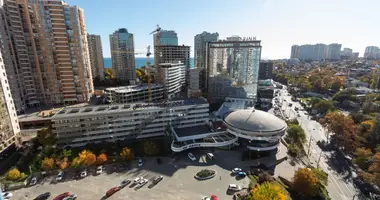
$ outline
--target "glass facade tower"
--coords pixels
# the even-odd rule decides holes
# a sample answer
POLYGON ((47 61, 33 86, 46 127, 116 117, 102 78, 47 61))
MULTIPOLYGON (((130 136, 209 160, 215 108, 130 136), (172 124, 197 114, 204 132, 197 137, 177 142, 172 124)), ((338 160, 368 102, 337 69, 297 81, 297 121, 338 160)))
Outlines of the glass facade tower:
POLYGON ((261 45, 259 41, 252 38, 244 40, 240 38, 240 39, 226 41, 210 42, 207 44, 206 55, 207 59, 206 66, 206 89, 208 96, 210 102, 223 101, 227 97, 247 99, 256 99, 257 93, 258 73, 261 54, 261 45))

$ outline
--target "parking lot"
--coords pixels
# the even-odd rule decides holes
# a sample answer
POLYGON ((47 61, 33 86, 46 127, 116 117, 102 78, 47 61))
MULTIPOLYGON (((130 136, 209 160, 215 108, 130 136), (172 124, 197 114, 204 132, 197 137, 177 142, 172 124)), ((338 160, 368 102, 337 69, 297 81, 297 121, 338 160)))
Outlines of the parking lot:
MULTIPOLYGON (((204 153, 193 151, 193 154, 197 157, 197 161, 191 161, 185 154, 178 159, 164 158, 162 164, 157 164, 156 159, 144 159, 144 167, 138 168, 134 165, 132 169, 117 173, 105 173, 98 176, 94 176, 90 175, 84 179, 76 180, 69 180, 65 179, 61 182, 57 183, 50 183, 55 177, 50 177, 46 178, 35 186, 14 191, 12 191, 14 200, 29 200, 34 198, 40 194, 46 192, 51 192, 52 196, 48 199, 52 199, 59 194, 66 192, 77 194, 79 200, 89 200, 102 199, 107 190, 120 184, 123 179, 132 179, 143 176, 150 182, 138 190, 129 187, 129 185, 117 192, 107 199, 114 200, 136 199, 162 200, 160 199, 172 200, 193 200, 200 199, 204 196, 216 195, 221 199, 232 199, 232 195, 226 192, 228 185, 232 183, 247 187, 249 183, 249 178, 244 178, 239 180, 235 176, 231 176, 231 169, 235 167, 239 167, 245 170, 244 166, 239 164, 240 160, 240 153, 233 151, 218 151, 214 152, 216 159, 212 161, 206 158, 204 153), (217 176, 209 180, 201 181, 194 179, 194 175, 199 171, 204 168, 217 170, 217 176), (158 175, 162 175, 164 179, 152 188, 148 187, 153 179, 158 175)), ((246 167, 250 166, 245 162, 246 167)))

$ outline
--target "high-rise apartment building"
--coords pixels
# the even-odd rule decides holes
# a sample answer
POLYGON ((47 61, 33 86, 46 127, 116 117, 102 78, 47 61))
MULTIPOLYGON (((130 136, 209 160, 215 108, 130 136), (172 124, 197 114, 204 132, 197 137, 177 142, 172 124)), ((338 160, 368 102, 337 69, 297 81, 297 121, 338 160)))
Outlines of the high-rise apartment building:
POLYGON ((71 6, 59 0, 41 1, 27 1, 5 0, 1 10, 2 18, 1 22, 2 36, 2 51, 4 54, 9 79, 12 79, 11 84, 12 95, 15 100, 17 111, 20 112, 27 107, 37 106, 41 104, 67 104, 83 102, 87 102, 91 96, 93 92, 92 76, 90 66, 85 24, 83 10, 77 6, 71 6))
POLYGON ((194 64, 195 68, 205 67, 206 57, 206 43, 209 42, 216 42, 218 39, 219 35, 216 31, 216 33, 210 33, 205 31, 200 34, 196 35, 194 38, 194 64))
POLYGON ((164 97, 167 99, 172 99, 182 97, 186 97, 187 95, 185 89, 186 65, 180 62, 176 62, 178 63, 163 63, 158 66, 160 67, 156 69, 155 78, 156 76, 155 81, 160 84, 164 86, 164 97))
POLYGON ((134 48, 134 39, 133 34, 128 32, 126 28, 120 28, 112 34, 110 36, 111 55, 112 63, 112 69, 114 74, 116 78, 122 82, 122 83, 131 85, 135 84, 136 78, 136 72, 134 48))
POLYGON ((340 60, 340 56, 342 45, 337 43, 331 43, 333 44, 329 44, 328 47, 327 59, 330 60, 340 60))
POLYGON ((206 49, 206 67, 205 84, 208 97, 210 102, 220 101, 224 101, 226 97, 255 100, 257 95, 257 89, 259 66, 261 55, 261 41, 257 40, 254 38, 245 39, 237 37, 228 41, 209 42, 206 49))
POLYGON ((15 104, 14 104, 10 90, 10 87, 5 68, 2 58, 0 53, 0 154, 10 146, 16 142, 16 136, 20 131, 16 111, 15 104))
POLYGON ((104 80, 104 62, 102 50, 101 38, 100 35, 88 34, 87 35, 87 36, 89 52, 91 66, 92 76, 94 79, 97 78, 101 79, 99 80, 104 80))
POLYGON ((364 57, 364 58, 369 59, 377 59, 377 52, 379 51, 379 47, 375 46, 368 46, 365 48, 364 57))
POLYGON ((292 45, 291 50, 291 54, 290 58, 292 59, 295 58, 299 58, 300 46, 298 45, 292 45))

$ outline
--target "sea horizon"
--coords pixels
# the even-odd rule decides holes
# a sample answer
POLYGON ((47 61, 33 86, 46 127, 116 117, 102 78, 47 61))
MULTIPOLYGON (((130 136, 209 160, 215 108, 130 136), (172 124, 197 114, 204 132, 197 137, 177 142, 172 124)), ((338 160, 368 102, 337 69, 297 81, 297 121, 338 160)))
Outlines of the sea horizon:
MULTIPOLYGON (((140 68, 145 66, 146 64, 146 62, 147 58, 145 57, 135 57, 136 68, 140 68)), ((112 61, 110 57, 104 57, 104 68, 112 68, 112 61)), ((190 67, 193 68, 194 68, 194 58, 190 58, 190 67)), ((154 62, 154 57, 149 58, 151 59, 151 63, 153 66, 154 62)))

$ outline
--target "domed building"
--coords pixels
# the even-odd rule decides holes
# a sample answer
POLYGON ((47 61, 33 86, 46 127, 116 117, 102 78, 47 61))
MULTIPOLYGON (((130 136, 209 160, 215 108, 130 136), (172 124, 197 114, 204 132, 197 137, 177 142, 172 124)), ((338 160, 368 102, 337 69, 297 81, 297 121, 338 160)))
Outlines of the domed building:
POLYGON ((238 143, 242 146, 246 146, 249 150, 258 151, 269 151, 276 150, 279 144, 280 139, 284 135, 287 128, 286 122, 271 114, 263 111, 252 109, 245 109, 243 110, 237 110, 224 114, 223 119, 222 117, 223 122, 226 127, 228 132, 238 137, 239 138, 238 143))

